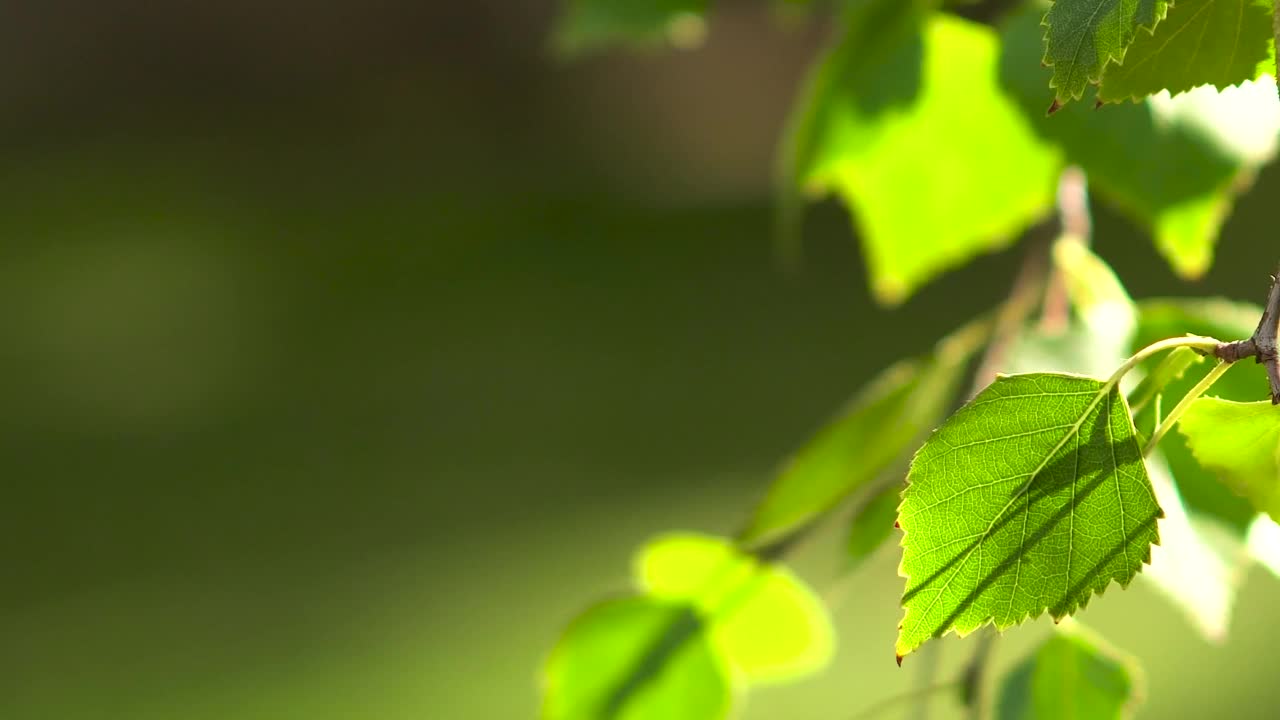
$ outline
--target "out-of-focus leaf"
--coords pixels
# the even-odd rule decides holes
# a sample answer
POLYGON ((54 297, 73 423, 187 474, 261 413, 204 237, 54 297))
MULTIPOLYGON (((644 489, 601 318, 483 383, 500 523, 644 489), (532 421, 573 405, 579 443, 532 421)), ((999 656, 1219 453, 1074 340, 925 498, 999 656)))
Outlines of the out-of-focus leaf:
POLYGON ((1043 62, 1053 70, 1048 86, 1056 89, 1056 101, 1063 104, 1082 97, 1086 85, 1100 81, 1109 62, 1120 63, 1126 60, 1126 52, 1142 30, 1151 31, 1163 19, 1170 3, 1166 0, 1055 0, 1042 21, 1045 28, 1043 62))
POLYGON ((723 656, 744 676, 753 681, 784 680, 813 672, 827 665, 834 651, 834 637, 826 610, 820 599, 801 581, 782 567, 760 562, 736 549, 728 540, 693 534, 676 534, 660 537, 647 544, 636 557, 637 583, 656 598, 692 604, 708 625, 710 637, 723 656))
POLYGON ((1108 647, 1098 638, 1075 623, 1064 623, 1042 646, 1007 675, 1000 691, 996 716, 1000 720, 1116 720, 1131 717, 1142 696, 1143 677, 1135 662, 1108 647))
POLYGON ((1150 558, 1150 546, 1158 540, 1156 521, 1160 515, 1125 400, 1114 383, 1078 376, 1043 373, 1000 377, 938 429, 914 458, 899 515, 904 551, 899 573, 907 578, 897 652, 901 658, 929 639, 953 630, 962 636, 990 622, 1001 630, 1048 611, 1056 619, 1072 614, 1114 581, 1126 586, 1150 558))
MULTIPOLYGON (((1251 335, 1261 315, 1261 307, 1224 300, 1151 299, 1139 302, 1139 328, 1133 343, 1134 350, 1165 338, 1191 334, 1215 337, 1224 341, 1243 339, 1251 335)), ((1159 450, 1168 463, 1186 507, 1195 516, 1210 519, 1232 529, 1237 536, 1242 539, 1257 513, 1248 501, 1234 494, 1194 459, 1181 433, 1168 433, 1160 443, 1159 450)), ((1253 362, 1238 362, 1212 387, 1213 394, 1230 400, 1249 401, 1268 397, 1268 384, 1263 369, 1253 362)), ((1164 391, 1166 412, 1212 368, 1206 363, 1187 370, 1181 378, 1169 382, 1164 391)), ((1154 427, 1154 408, 1152 403, 1137 414, 1138 428, 1148 435, 1154 427)), ((1153 373, 1158 361, 1154 360, 1143 365, 1144 372, 1153 373)), ((1266 293, 1266 286, 1260 284, 1259 295, 1266 293)))
POLYGON ((1173 382, 1181 378, 1194 365, 1203 361, 1204 357, 1189 348, 1179 347, 1165 355, 1141 381, 1128 397, 1131 408, 1137 417, 1145 408, 1173 382))
POLYGON ((846 555, 850 562, 850 567, 855 567, 861 563, 889 539, 892 534, 900 500, 901 486, 896 483, 871 496, 858 508, 851 525, 846 545, 846 555))
POLYGON ((553 42, 555 49, 562 54, 573 55, 614 45, 646 46, 668 43, 679 48, 699 44, 705 32, 703 16, 707 4, 706 0, 565 0, 561 16, 554 31, 553 42))
POLYGON ((1148 473, 1164 516, 1159 523, 1160 543, 1152 547, 1150 567, 1141 575, 1181 611, 1206 640, 1217 642, 1225 640, 1238 588, 1248 563, 1247 553, 1238 538, 1217 536, 1227 532, 1215 526, 1194 523, 1186 510, 1164 462, 1157 454, 1147 458, 1148 473))
MULTIPOLYGON (((1113 105, 1097 111, 1080 103, 1071 104, 1049 118, 1044 112, 1046 74, 1039 65, 1038 14, 1029 10, 1013 17, 1005 26, 1001 77, 1005 87, 1018 102, 1042 138, 1060 147, 1068 161, 1085 169, 1093 189, 1101 196, 1150 229, 1160 250, 1181 275, 1195 277, 1207 270, 1220 229, 1231 208, 1240 177, 1252 171, 1231 148, 1222 146, 1197 123, 1177 113, 1158 117, 1152 103, 1113 105)), ((1182 97, 1169 102, 1182 105, 1182 97)))
POLYGON ((1274 51, 1272 27, 1272 0, 1178 0, 1169 7, 1165 18, 1152 33, 1137 33, 1125 54, 1123 64, 1111 64, 1104 70, 1097 97, 1106 102, 1138 100, 1165 90, 1175 94, 1206 85, 1226 88, 1274 71, 1274 51))
POLYGON ((931 2, 898 0, 863 0, 848 13, 845 36, 819 63, 795 113, 784 163, 783 206, 794 206, 793 194, 801 188, 820 194, 836 192, 855 214, 875 296, 883 303, 898 303, 938 274, 1015 240, 1019 232, 1051 209, 1060 156, 1039 139, 996 81, 1000 42, 992 29, 950 16, 922 13, 931 2))
POLYGON ((631 597, 603 602, 587 610, 570 624, 547 660, 544 670, 544 697, 542 717, 547 720, 719 720, 728 716, 733 701, 728 668, 708 637, 697 612, 690 605, 642 597, 631 597))
POLYGON ((1267 515, 1259 515, 1250 526, 1247 534, 1246 545, 1251 556, 1275 575, 1280 577, 1280 526, 1267 515))
POLYGON ((895 365, 871 381, 853 400, 839 417, 822 430, 788 463, 768 491, 739 540, 753 545, 785 534, 830 509, 854 491, 875 480, 914 447, 914 443, 935 426, 949 408, 973 354, 985 344, 990 331, 990 321, 978 319, 940 341, 930 355, 895 365))
POLYGON ((1177 426, 1185 437, 1195 459, 1235 492, 1250 501, 1255 509, 1268 514, 1274 519, 1280 519, 1280 410, 1269 401, 1242 403, 1211 397, 1201 397, 1193 402, 1177 426))

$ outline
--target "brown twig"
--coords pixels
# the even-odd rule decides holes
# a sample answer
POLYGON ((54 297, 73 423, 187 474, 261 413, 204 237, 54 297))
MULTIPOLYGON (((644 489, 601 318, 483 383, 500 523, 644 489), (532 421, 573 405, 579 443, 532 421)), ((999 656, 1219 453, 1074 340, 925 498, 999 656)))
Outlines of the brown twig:
POLYGON ((1262 364, 1266 367, 1273 405, 1280 405, 1280 351, 1277 340, 1277 324, 1280 320, 1280 268, 1273 277, 1265 308, 1259 323, 1252 336, 1247 339, 1219 344, 1214 351, 1214 355, 1225 362, 1232 363, 1248 357, 1254 357, 1256 363, 1262 364))

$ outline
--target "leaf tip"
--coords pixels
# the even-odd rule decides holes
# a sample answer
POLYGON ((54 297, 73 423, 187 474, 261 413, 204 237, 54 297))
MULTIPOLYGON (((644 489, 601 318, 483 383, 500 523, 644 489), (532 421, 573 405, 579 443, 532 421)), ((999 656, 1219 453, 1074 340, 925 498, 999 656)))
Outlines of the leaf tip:
POLYGON ((895 652, 895 660, 898 667, 901 667, 903 662, 904 656, 895 652))
POLYGON ((1047 110, 1046 116, 1052 116, 1064 107, 1064 105, 1059 99, 1055 97, 1055 98, 1047 110))

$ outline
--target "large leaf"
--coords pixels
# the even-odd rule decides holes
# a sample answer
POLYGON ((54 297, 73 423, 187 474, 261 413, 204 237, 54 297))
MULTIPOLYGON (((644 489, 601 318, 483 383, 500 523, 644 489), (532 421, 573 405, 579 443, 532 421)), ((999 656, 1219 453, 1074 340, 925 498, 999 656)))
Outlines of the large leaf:
POLYGON ((923 19, 919 7, 930 3, 901 0, 863 0, 849 13, 844 38, 820 62, 798 107, 790 136, 784 193, 803 187, 818 194, 835 192, 854 210, 875 296, 884 303, 898 303, 939 273, 1013 241, 1021 230, 1051 210, 1059 157, 1039 139, 997 82, 998 38, 990 28, 936 13, 923 19))
POLYGON ((558 51, 565 54, 575 54, 613 45, 656 45, 666 40, 677 46, 696 44, 704 30, 701 16, 706 6, 706 0, 565 0, 562 14, 554 31, 553 42, 558 51))
POLYGON ((1242 403, 1211 397, 1203 397, 1194 401, 1178 425, 1197 461, 1235 492, 1248 500, 1259 511, 1267 513, 1274 519, 1280 519, 1280 410, 1267 401, 1242 403))
POLYGON ((1132 660, 1121 656, 1078 625, 1064 624, 1036 651, 1012 670, 1004 679, 999 697, 996 716, 1000 720, 1114 720, 1130 717, 1141 697, 1143 680, 1140 670, 1132 660))
POLYGON ((691 603, 708 625, 711 640, 727 660, 750 681, 779 680, 807 674, 824 667, 834 651, 834 637, 824 604, 804 583, 782 567, 762 563, 735 548, 728 540, 695 534, 671 534, 648 543, 636 557, 635 571, 638 584, 655 598, 691 603))
POLYGON ((883 475, 913 449, 922 436, 935 427, 949 407, 973 355, 987 340, 991 322, 981 319, 963 327, 939 342, 930 355, 896 364, 866 385, 838 418, 819 432, 786 466, 770 488, 739 540, 752 544, 776 538, 826 512, 850 494, 883 475))
MULTIPOLYGON (((1215 337, 1225 341, 1249 338, 1261 315, 1262 309, 1255 305, 1216 299, 1152 299, 1139 302, 1139 328, 1133 343, 1134 350, 1161 339, 1188 334, 1215 337)), ((1200 519, 1209 519, 1229 528, 1242 540, 1257 513, 1250 503, 1232 492, 1194 459, 1181 433, 1168 433, 1158 448, 1167 461, 1181 496, 1189 511, 1200 519)), ((1268 397, 1267 380, 1261 367, 1248 361, 1235 364, 1213 387, 1214 395, 1237 401, 1250 401, 1268 397)), ((1211 364, 1205 363, 1187 371, 1183 377, 1169 381, 1164 388, 1164 408, 1166 412, 1209 371, 1211 364)), ((1154 401, 1137 415, 1139 429, 1149 434, 1154 426, 1154 401)), ((1153 360, 1144 365, 1144 370, 1154 373, 1159 362, 1153 360)), ((1264 293, 1267 287, 1261 286, 1259 293, 1264 293)))
POLYGON ((1086 86, 1099 81, 1108 63, 1125 61, 1127 50, 1142 29, 1151 30, 1165 15, 1169 2, 1165 0, 1055 0, 1043 20, 1045 49, 1042 62, 1054 70, 1049 85, 1056 90, 1056 102, 1064 104, 1073 99, 1080 99, 1086 86))
POLYGON ((1114 383, 1077 376, 1044 373, 1001 377, 953 416, 927 442, 913 461, 898 520, 904 532, 901 574, 907 578, 903 602, 905 610, 896 648, 901 657, 927 640, 953 630, 963 635, 991 621, 1001 630, 1047 611, 1057 619, 1071 614, 1114 581, 1126 586, 1150 557, 1150 546, 1158 540, 1156 521, 1160 515, 1125 401, 1114 383))
POLYGON ((1152 34, 1139 33, 1129 47, 1122 65, 1112 65, 1106 68, 1098 93, 1099 99, 1109 102, 1142 98, 1166 90, 1176 94, 1204 84, 1224 88, 1274 72, 1272 20, 1272 0, 1179 0, 1169 8, 1165 19, 1152 34))
POLYGON ((732 703, 731 683, 727 666, 705 633, 701 619, 690 605, 640 597, 632 597, 608 601, 592 607, 572 622, 549 657, 544 670, 544 698, 542 716, 545 720, 719 720, 728 716, 732 703))
POLYGON ((1044 139, 1058 145, 1069 160, 1085 169, 1095 192, 1150 229, 1161 251, 1177 271, 1188 278, 1200 275, 1210 266, 1213 248, 1243 175, 1251 168, 1234 149, 1217 141, 1191 114, 1163 110, 1158 114, 1151 103, 1114 105, 1097 111, 1082 104, 1072 104, 1050 118, 1043 115, 1045 72, 1038 66, 1037 16, 1031 11, 1013 17, 1005 29, 1002 80, 1044 139))

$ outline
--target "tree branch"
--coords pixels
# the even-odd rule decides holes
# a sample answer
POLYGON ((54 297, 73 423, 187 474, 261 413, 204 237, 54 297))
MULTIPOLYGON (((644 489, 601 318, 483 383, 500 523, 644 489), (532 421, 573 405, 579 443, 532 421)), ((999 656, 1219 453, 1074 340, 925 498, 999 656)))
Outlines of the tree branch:
MULTIPOLYGON (((1256 363, 1265 365, 1271 393, 1272 404, 1280 405, 1280 351, 1277 340, 1277 325, 1280 320, 1280 268, 1272 278, 1272 283, 1261 319, 1252 336, 1248 339, 1219 344, 1214 350, 1214 356, 1227 363, 1233 363, 1246 357, 1254 357, 1256 363)), ((1277 27, 1280 28, 1280 4, 1277 4, 1277 27)))

